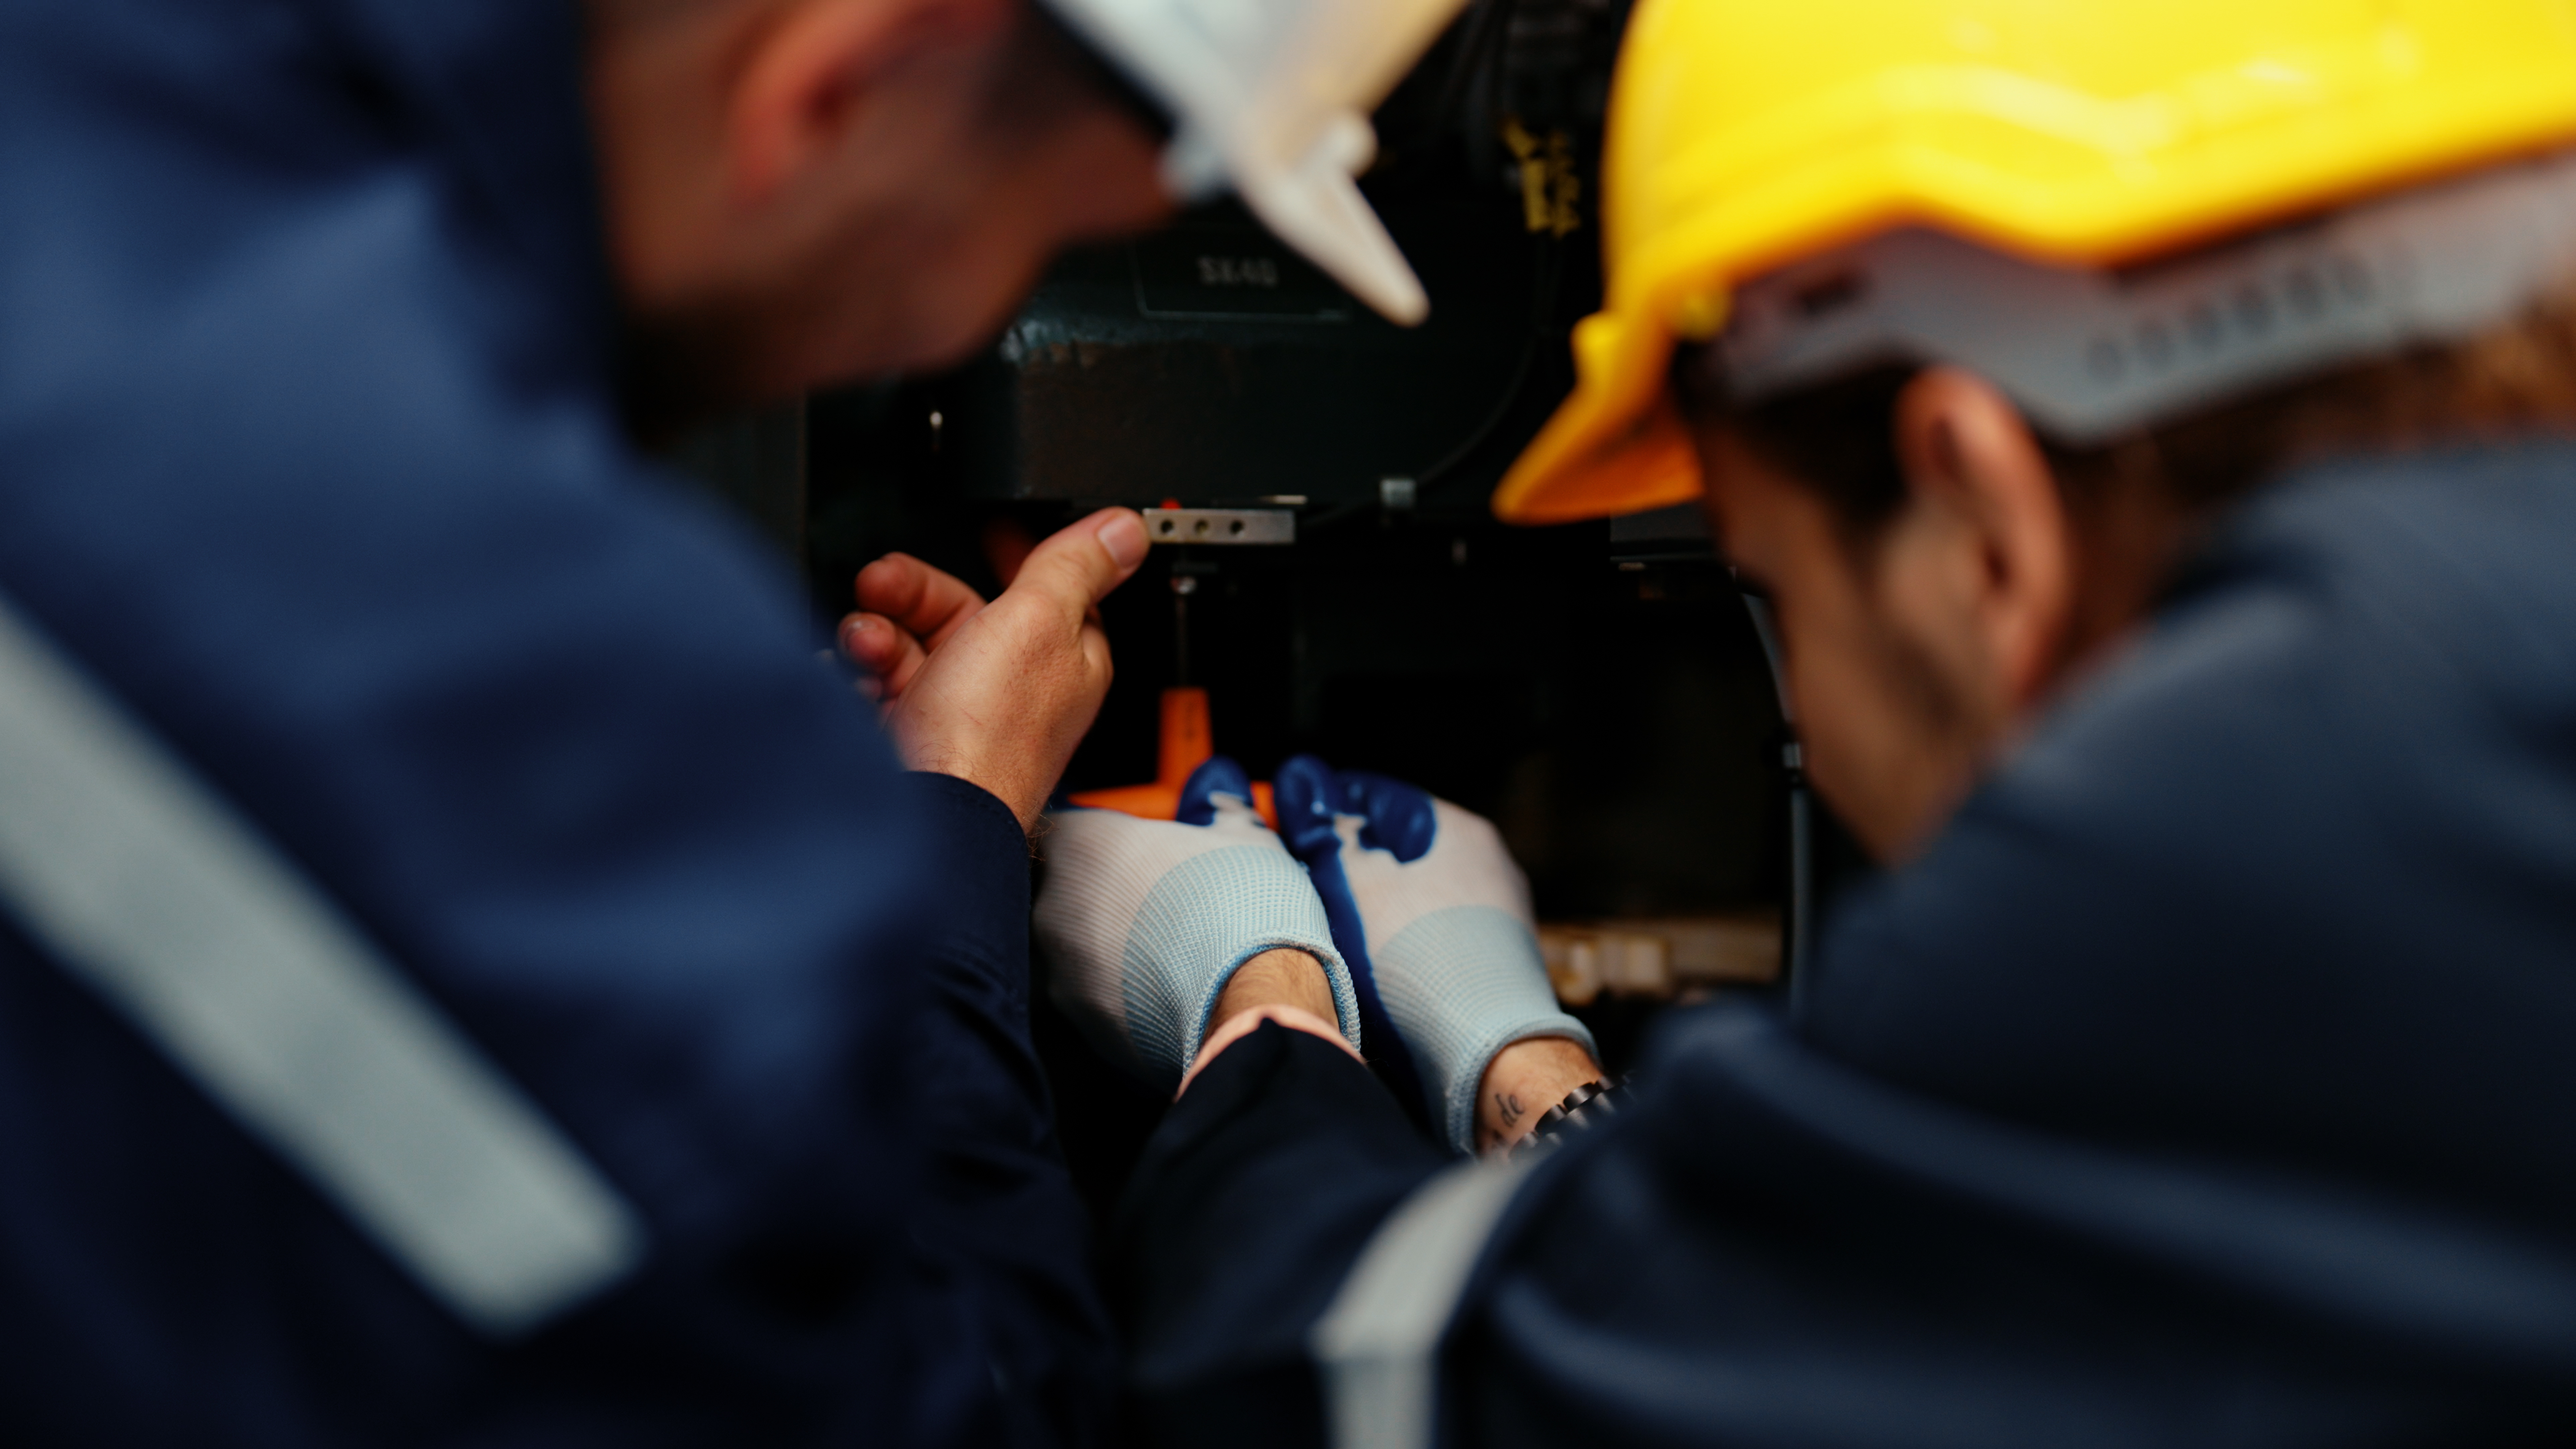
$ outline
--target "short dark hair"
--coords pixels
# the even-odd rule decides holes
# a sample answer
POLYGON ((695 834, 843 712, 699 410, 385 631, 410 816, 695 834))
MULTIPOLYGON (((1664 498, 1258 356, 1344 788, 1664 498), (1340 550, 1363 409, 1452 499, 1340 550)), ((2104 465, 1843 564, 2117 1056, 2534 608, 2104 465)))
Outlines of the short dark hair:
MULTIPOLYGON (((2103 445, 2073 448, 2033 429, 2062 490, 2077 504, 2109 478, 2145 465, 2170 502, 2197 514, 2244 496, 2300 463, 2331 456, 2404 451, 2432 445, 2576 433, 2576 288, 2568 288, 2494 329, 2457 343, 2408 349, 2259 391, 2103 445)), ((1729 396, 1711 345, 1679 348, 1672 368, 1676 397, 1693 427, 1726 427, 1756 457, 1802 482, 1829 503, 1848 542, 1866 547, 1905 504, 1906 485, 1896 451, 1894 405, 1922 364, 1889 364, 1775 398, 1739 405, 1729 396)))

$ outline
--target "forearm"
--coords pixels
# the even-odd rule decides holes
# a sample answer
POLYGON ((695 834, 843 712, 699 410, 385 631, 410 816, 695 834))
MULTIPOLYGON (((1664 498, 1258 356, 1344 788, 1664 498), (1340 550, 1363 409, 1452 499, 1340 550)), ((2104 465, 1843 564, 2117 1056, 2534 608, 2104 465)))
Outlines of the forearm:
MULTIPOLYGON (((1241 967, 1220 996, 1203 1049, 1183 1084, 1183 1091, 1204 1065, 1266 1020, 1341 1043, 1340 1031, 1332 1025, 1333 1005, 1330 986, 1320 965, 1301 951, 1281 950, 1266 953, 1241 967)), ((1478 1150, 1493 1153, 1525 1137, 1540 1115, 1580 1086, 1603 1080, 1599 1066, 1581 1045, 1561 1037, 1534 1037, 1507 1045, 1485 1066, 1479 1091, 1477 1133, 1478 1150)))
POLYGON ((1179 1090, 1185 1093, 1200 1071, 1227 1048, 1267 1020, 1332 1041, 1358 1060, 1339 1030, 1330 984, 1319 962, 1303 951, 1282 947, 1246 961, 1228 981, 1209 1017, 1207 1033, 1198 1056, 1187 1067, 1179 1090))
POLYGON ((1588 1051, 1574 1041, 1560 1037, 1537 1037, 1515 1042, 1498 1053, 1484 1071, 1479 1096, 1477 1138, 1479 1150, 1488 1154, 1507 1148, 1527 1136, 1541 1116, 1579 1087, 1605 1080, 1604 1073, 1588 1051))

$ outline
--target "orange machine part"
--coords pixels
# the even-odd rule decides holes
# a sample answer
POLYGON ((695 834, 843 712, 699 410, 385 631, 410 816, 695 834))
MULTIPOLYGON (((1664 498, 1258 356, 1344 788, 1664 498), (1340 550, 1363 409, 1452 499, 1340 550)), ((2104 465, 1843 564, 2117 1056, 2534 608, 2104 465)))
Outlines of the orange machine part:
MULTIPOLYGON (((1076 806, 1110 809, 1144 818, 1175 820, 1181 793, 1192 773, 1215 754, 1206 690, 1195 687, 1177 687, 1162 691, 1157 781, 1151 783, 1089 791, 1069 797, 1076 806)), ((1278 825, 1274 796, 1269 782, 1253 782, 1254 806, 1275 831, 1278 825)))

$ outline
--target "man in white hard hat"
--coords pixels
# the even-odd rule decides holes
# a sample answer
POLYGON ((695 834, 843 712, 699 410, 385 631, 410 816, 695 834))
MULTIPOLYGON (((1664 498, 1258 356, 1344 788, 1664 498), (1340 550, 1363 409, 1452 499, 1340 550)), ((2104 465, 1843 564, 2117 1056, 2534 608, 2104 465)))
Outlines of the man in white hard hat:
POLYGON ((990 333, 1061 244, 1151 225, 1176 201, 1227 186, 1355 292, 1401 320, 1422 314, 1422 293, 1353 188, 1371 106, 1456 3, 970 0, 152 0, 101 8, 7 0, 0 13, 0 744, 0 1438, 16 1444, 1083 1442, 1106 1403, 1107 1341, 1025 1025, 1027 829, 1103 694, 1110 662, 1086 611, 1145 555, 1139 520, 1104 511, 1047 542, 991 604, 906 559, 870 570, 845 642, 883 677, 887 729, 825 668, 787 579, 636 455, 626 425, 957 358, 990 333))

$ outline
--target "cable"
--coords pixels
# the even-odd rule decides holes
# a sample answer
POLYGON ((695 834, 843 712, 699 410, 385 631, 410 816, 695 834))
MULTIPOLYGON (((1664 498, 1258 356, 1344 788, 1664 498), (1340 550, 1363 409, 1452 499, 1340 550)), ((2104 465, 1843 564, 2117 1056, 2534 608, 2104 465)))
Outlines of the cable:
MULTIPOLYGON (((1493 407, 1448 453, 1413 474, 1417 500, 1433 492, 1489 441, 1518 406, 1542 346, 1548 341, 1562 277, 1564 252, 1562 238, 1538 236, 1530 321, 1511 371, 1493 407)), ((1419 129, 1417 137, 1435 136, 1450 121, 1460 120, 1476 76, 1486 71, 1498 95, 1508 75, 1510 31, 1519 0, 1481 0, 1463 25, 1457 51, 1435 97, 1428 122, 1419 129)), ((1377 509, 1374 499, 1334 506, 1300 523, 1307 532, 1330 528, 1377 509)))
POLYGON ((1471 25, 1475 27, 1462 43, 1460 54, 1453 63, 1433 106, 1434 125, 1450 120, 1463 103, 1469 79, 1482 63, 1500 72, 1508 61, 1510 22, 1518 0, 1485 0, 1471 25), (1479 56, 1478 51, 1489 48, 1490 55, 1479 56))
MULTIPOLYGON (((1437 461, 1413 474, 1418 500, 1429 495, 1487 443, 1520 402, 1541 347, 1554 336, 1549 325, 1561 281, 1564 252, 1562 240, 1538 236, 1530 322, 1512 370, 1493 407, 1459 443, 1437 461)), ((1378 511, 1377 500, 1363 500, 1334 506, 1299 522, 1300 533, 1314 533, 1378 511)))
POLYGON ((1410 155, 1417 147, 1436 140, 1458 117, 1474 75, 1485 66, 1501 67, 1509 49, 1510 18, 1518 0, 1481 0, 1459 25, 1456 50, 1427 112, 1417 112, 1418 122, 1381 149, 1394 157, 1410 155))
POLYGON ((1478 426, 1447 455, 1414 475, 1418 490, 1430 491, 1486 443, 1518 404, 1541 345, 1552 335, 1549 325, 1562 275, 1563 242, 1555 238, 1540 238, 1531 322, 1512 372, 1498 402, 1478 426))

